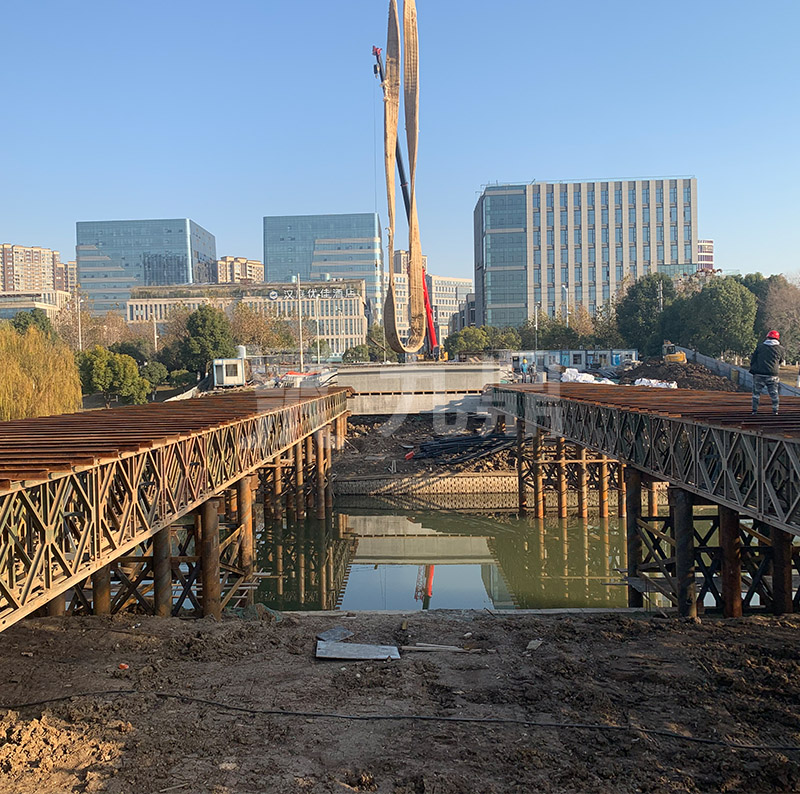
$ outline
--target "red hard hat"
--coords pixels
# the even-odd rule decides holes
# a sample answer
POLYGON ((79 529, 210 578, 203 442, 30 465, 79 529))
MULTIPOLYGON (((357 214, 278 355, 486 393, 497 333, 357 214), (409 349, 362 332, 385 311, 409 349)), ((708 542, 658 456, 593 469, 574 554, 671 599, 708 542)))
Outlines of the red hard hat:
POLYGON ((770 330, 767 334, 767 338, 779 340, 780 339, 780 335, 778 331, 774 330, 770 330))

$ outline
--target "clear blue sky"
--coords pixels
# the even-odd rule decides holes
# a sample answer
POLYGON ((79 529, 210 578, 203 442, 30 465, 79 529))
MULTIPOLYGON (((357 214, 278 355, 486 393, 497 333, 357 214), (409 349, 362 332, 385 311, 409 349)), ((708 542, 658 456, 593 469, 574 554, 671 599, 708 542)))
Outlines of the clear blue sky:
MULTIPOLYGON (((74 259, 74 221, 125 218, 191 217, 216 235, 219 254, 262 258, 262 215, 378 211, 386 224, 381 151, 382 101, 372 70, 371 45, 385 45, 387 0, 240 0, 34 1, 5 4, 3 14, 2 124, 0 128, 0 241, 51 246, 74 259)), ((421 55, 421 122, 418 191, 423 247, 434 273, 472 275, 472 210, 483 183, 502 181, 694 174, 699 180, 700 235, 715 239, 718 267, 786 273, 799 270, 796 235, 800 190, 797 32, 800 27, 800 4, 795 1, 698 0, 548 3, 531 0, 418 0, 421 55)))

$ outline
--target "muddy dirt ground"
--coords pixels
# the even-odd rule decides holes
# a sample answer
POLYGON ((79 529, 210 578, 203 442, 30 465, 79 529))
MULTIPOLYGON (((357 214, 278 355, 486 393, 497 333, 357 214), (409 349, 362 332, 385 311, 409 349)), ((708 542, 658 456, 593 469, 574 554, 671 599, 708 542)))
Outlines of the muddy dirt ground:
POLYGON ((0 791, 4 794, 61 794, 65 792, 237 794, 256 792, 390 792, 394 794, 437 794, 533 792, 748 792, 797 791, 800 784, 800 750, 740 749, 688 741, 645 731, 665 731, 699 739, 800 748, 800 657, 797 618, 753 618, 695 623, 632 614, 544 616, 430 612, 401 615, 309 616, 262 620, 187 621, 130 616, 25 620, 3 633, 0 649, 0 791), (399 661, 318 661, 313 656, 315 632, 344 624, 360 642, 456 644, 476 652, 405 653, 399 661), (360 716, 413 715, 423 718, 471 718, 477 721, 335 719, 318 713, 360 716), (598 727, 545 727, 523 722, 564 723, 598 727), (300 712, 294 716, 274 714, 274 709, 300 712), (525 650, 531 640, 542 640, 536 650, 525 650))

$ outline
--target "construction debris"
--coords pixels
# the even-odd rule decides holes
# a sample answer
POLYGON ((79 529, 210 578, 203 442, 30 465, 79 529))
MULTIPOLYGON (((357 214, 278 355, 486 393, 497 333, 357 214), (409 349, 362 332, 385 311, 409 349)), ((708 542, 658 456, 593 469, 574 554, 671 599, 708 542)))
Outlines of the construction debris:
POLYGON ((324 659, 365 660, 377 660, 400 659, 399 652, 397 646, 364 644, 340 642, 329 642, 317 640, 316 657, 324 659))

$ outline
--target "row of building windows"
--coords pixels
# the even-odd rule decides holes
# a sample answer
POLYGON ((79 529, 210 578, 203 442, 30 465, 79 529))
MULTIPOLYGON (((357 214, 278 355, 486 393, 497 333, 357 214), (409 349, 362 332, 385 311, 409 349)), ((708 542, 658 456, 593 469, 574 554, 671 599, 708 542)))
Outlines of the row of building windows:
MULTIPOLYGON (((580 207, 582 198, 581 185, 575 184, 573 190, 573 207, 580 207)), ((563 208, 568 207, 567 185, 561 185, 559 193, 559 206, 563 208)), ((547 185, 546 204, 547 208, 553 208, 555 202, 553 185, 547 185)), ((669 204, 676 204, 678 196, 678 187, 675 183, 668 188, 669 204)), ((622 187, 616 187, 613 192, 614 205, 618 207, 622 205, 623 191, 622 187)), ((600 206, 609 206, 609 189, 605 187, 600 189, 600 206)), ((655 191, 655 204, 664 204, 664 186, 656 186, 655 191)), ((595 189, 591 186, 586 192, 586 206, 595 206, 595 189)), ((641 200, 643 205, 650 204, 650 187, 642 187, 641 192, 641 200)), ((636 188, 628 188, 627 193, 628 205, 636 205, 636 188)), ((688 184, 683 189, 683 204, 691 204, 691 188, 688 184)), ((534 207, 540 207, 540 196, 539 192, 534 192, 533 197, 534 207)))

